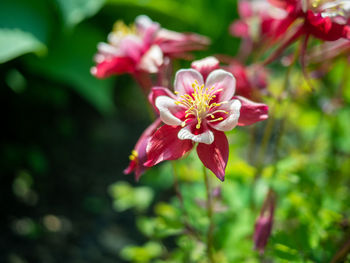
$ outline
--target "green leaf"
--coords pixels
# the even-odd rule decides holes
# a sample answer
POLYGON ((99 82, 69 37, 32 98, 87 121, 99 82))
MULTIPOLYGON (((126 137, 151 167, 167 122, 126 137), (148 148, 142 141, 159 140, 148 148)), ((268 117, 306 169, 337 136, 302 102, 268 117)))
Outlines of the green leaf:
POLYGON ((0 29, 0 63, 3 63, 22 55, 27 53, 34 52, 38 54, 41 54, 46 51, 45 45, 36 38, 30 33, 22 31, 18 29, 0 29))
POLYGON ((0 15, 0 63, 3 63, 15 58, 24 54, 33 52, 37 54, 43 54, 46 50, 46 43, 48 38, 48 34, 52 19, 46 1, 38 0, 29 1, 21 0, 6 0, 1 2, 0 15))
POLYGON ((57 3, 62 14, 64 21, 64 22, 68 27, 72 27, 76 25, 82 21, 86 18, 90 17, 96 14, 104 4, 105 0, 56 0, 57 3))
POLYGON ((122 258, 129 261, 138 262, 145 262, 143 263, 149 262, 154 258, 159 257, 162 253, 162 247, 159 243, 153 242, 149 242, 142 246, 128 246, 122 249, 121 254, 120 254, 122 258))
POLYGON ((153 200, 154 194, 150 187, 143 186, 137 187, 132 187, 129 183, 122 181, 110 185, 109 189, 109 193, 114 199, 114 208, 118 211, 122 211, 126 210, 130 208, 134 208, 139 211, 143 211, 146 210, 153 200))
POLYGON ((301 261, 301 260, 298 254, 298 251, 282 244, 276 244, 274 248, 274 254, 279 258, 287 261, 288 262, 292 262, 290 261, 296 262, 301 261))

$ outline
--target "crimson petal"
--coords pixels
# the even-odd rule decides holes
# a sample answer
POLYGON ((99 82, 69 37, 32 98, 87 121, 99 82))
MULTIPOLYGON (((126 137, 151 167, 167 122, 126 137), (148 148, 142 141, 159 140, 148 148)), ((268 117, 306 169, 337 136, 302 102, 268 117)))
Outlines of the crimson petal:
POLYGON ((151 103, 153 107, 156 111, 158 114, 159 112, 159 111, 157 107, 155 105, 155 101, 157 97, 162 96, 167 96, 175 100, 177 99, 176 97, 168 88, 157 86, 158 87, 153 87, 151 91, 148 96, 148 99, 150 103, 151 103))
POLYGON ((155 132, 148 143, 146 151, 147 151, 148 160, 144 164, 144 166, 150 167, 155 165, 165 160, 175 160, 180 158, 186 153, 191 150, 193 146, 193 142, 190 140, 182 140, 178 139, 178 132, 183 127, 179 126, 174 126, 164 125, 155 132))
POLYGON ((124 170, 124 174, 128 174, 134 171, 135 175, 135 179, 138 181, 141 176, 145 171, 147 167, 146 168, 143 164, 147 159, 146 148, 149 140, 152 135, 158 128, 161 124, 161 122, 160 118, 157 118, 142 134, 136 144, 134 148, 135 153, 137 153, 130 162, 128 167, 124 170))
POLYGON ((127 57, 114 57, 113 59, 109 60, 102 61, 101 63, 98 63, 96 67, 93 67, 91 73, 98 78, 104 78, 109 76, 113 74, 132 73, 135 69, 135 64, 133 60, 131 58, 127 57))
POLYGON ((228 161, 229 151, 229 145, 226 136, 223 132, 213 130, 214 134, 214 141, 211 145, 200 143, 197 148, 197 153, 204 166, 211 170, 221 181, 224 181, 225 173, 225 169, 228 161))

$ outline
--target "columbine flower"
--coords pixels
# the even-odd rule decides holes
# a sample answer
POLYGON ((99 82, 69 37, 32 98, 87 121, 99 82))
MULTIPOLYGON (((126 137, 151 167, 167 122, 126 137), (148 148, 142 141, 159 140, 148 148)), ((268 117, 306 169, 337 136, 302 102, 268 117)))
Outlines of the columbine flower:
POLYGON ((211 170, 220 180, 224 180, 226 166, 228 159, 228 142, 226 137, 224 131, 232 130, 239 122, 241 103, 238 99, 233 99, 235 88, 235 79, 230 72, 219 69, 212 71, 204 81, 203 76, 197 70, 191 69, 177 71, 175 79, 175 95, 170 92, 165 88, 160 87, 154 88, 152 97, 155 107, 159 111, 160 117, 165 124, 154 133, 150 139, 146 149, 148 157, 148 159, 144 166, 153 166, 165 160, 173 160, 178 159, 193 148, 194 144, 198 142, 197 153, 204 166, 211 170))
POLYGON ((159 24, 153 21, 146 16, 142 15, 136 18, 135 25, 127 26, 122 21, 117 21, 112 32, 108 35, 108 43, 98 43, 98 53, 95 57, 96 66, 91 69, 92 74, 100 78, 108 77, 113 74, 119 74, 126 73, 133 74, 136 78, 143 73, 157 73, 164 62, 164 57, 184 57, 189 55, 186 52, 205 48, 209 43, 209 39, 200 35, 192 34, 183 34, 161 28, 159 24))
MULTIPOLYGON (((137 26, 126 26, 122 21, 117 21, 112 32, 108 35, 108 43, 98 43, 98 53, 95 58, 97 65, 91 69, 92 74, 99 78, 103 78, 113 74, 118 74, 127 73, 134 74, 138 72, 156 73, 163 62, 163 54, 159 46, 154 43, 154 37, 159 28, 159 24, 154 24, 145 30, 137 26)), ((136 24, 138 19, 137 17, 136 24)))
POLYGON ((276 200, 274 191, 270 190, 268 193, 263 205, 259 216, 256 221, 255 225, 255 229, 253 238, 254 242, 254 249, 258 250, 260 254, 263 254, 269 238, 270 237, 273 224, 275 205, 276 200))

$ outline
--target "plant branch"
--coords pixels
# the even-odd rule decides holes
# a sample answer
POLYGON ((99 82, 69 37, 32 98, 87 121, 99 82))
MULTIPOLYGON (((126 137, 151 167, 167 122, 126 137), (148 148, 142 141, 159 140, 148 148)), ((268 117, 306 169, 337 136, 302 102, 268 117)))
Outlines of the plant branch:
POLYGON ((209 220, 209 225, 207 235, 207 250, 208 258, 211 263, 215 263, 215 260, 213 254, 213 237, 214 229, 213 212, 213 208, 212 191, 210 181, 206 168, 203 165, 203 170, 205 183, 207 195, 207 212, 209 220))

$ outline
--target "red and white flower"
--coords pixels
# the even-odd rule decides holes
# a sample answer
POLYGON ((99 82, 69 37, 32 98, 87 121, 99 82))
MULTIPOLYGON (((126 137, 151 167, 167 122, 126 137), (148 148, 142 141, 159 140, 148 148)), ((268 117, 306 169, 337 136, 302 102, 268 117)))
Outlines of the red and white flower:
POLYGON ((160 87, 153 88, 151 99, 162 120, 165 125, 159 128, 151 137, 146 149, 148 158, 144 165, 149 167, 157 164, 165 160, 175 160, 180 158, 186 153, 192 149, 195 143, 198 143, 197 149, 197 153, 204 166, 211 170, 220 180, 224 180, 226 164, 227 166, 229 147, 226 136, 224 132, 232 130, 239 122, 242 103, 237 99, 233 98, 235 90, 235 79, 230 72, 219 69, 212 71, 204 81, 202 74, 196 70, 193 69, 179 70, 176 75, 174 84, 175 94, 171 93, 168 89, 160 87))
POLYGON ((205 83, 201 74, 197 71, 193 69, 179 70, 176 75, 174 87, 176 95, 170 93, 170 96, 162 95, 155 98, 155 106, 159 111, 161 120, 166 124, 156 131, 149 141, 147 148, 148 161, 144 164, 147 166, 152 166, 164 160, 172 160, 180 158, 187 152, 193 148, 194 143, 198 143, 197 152, 199 157, 205 166, 214 172, 220 180, 224 180, 225 170, 228 159, 228 144, 226 136, 223 132, 231 130, 237 125, 240 113, 241 104, 239 100, 232 99, 235 89, 235 80, 231 73, 219 69, 211 72, 205 83))
MULTIPOLYGON (((132 74, 139 71, 143 72, 154 73, 158 71, 158 68, 163 64, 163 53, 159 46, 154 43, 154 38, 156 33, 159 29, 159 25, 155 23, 144 31, 141 27, 133 26, 128 27, 121 21, 117 21, 112 32, 108 35, 108 43, 98 43, 98 53, 95 58, 97 65, 91 69, 92 74, 99 78, 103 78, 115 74, 129 73, 132 74)), ((138 17, 136 21, 137 24, 138 17)))
POLYGON ((136 18, 135 25, 127 26, 122 21, 117 21, 112 32, 108 35, 108 43, 98 43, 98 52, 95 58, 96 66, 91 69, 91 73, 100 79, 115 74, 120 74, 127 73, 132 74, 137 78, 142 77, 142 73, 157 73, 164 62, 164 57, 189 57, 188 51, 204 49, 210 42, 208 38, 195 34, 185 34, 179 33, 162 28, 158 23, 154 22, 147 16, 141 15, 136 18))

